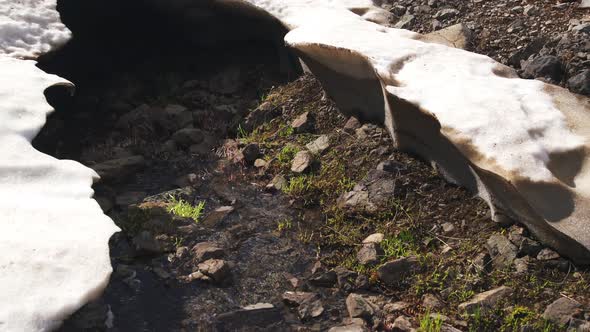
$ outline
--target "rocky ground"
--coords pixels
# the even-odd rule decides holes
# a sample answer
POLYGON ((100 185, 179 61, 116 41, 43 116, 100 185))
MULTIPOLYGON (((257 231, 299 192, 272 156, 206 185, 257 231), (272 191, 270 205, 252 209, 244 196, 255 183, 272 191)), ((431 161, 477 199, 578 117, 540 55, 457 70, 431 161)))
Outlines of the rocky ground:
POLYGON ((502 63, 509 65, 517 69, 522 77, 542 79, 548 82, 564 86, 579 94, 590 95, 590 9, 579 8, 580 1, 535 0, 418 0, 384 0, 382 6, 393 14, 390 26, 402 28, 422 33, 429 33, 457 24, 463 24, 470 34, 470 49, 478 53, 487 55, 502 63))
MULTIPOLYGON (((487 205, 467 191, 446 182, 426 163, 396 149, 384 129, 343 116, 311 75, 285 81, 277 66, 267 65, 258 50, 252 54, 239 53, 239 63, 211 66, 206 74, 179 58, 140 63, 104 81, 80 84, 75 100, 62 103, 34 144, 38 149, 57 157, 77 160, 96 170, 102 178, 94 187, 98 204, 123 230, 110 240, 113 275, 104 296, 80 310, 64 324, 62 331, 492 331, 557 331, 590 329, 590 273, 537 242, 520 225, 499 225, 490 220, 487 205)), ((472 31, 471 49, 513 65, 524 75, 537 58, 554 55, 559 62, 559 80, 552 70, 545 78, 577 90, 569 81, 582 74, 588 87, 588 50, 587 12, 576 8, 576 3, 432 0, 387 2, 384 7, 407 23, 404 27, 425 33, 461 22, 472 31)))

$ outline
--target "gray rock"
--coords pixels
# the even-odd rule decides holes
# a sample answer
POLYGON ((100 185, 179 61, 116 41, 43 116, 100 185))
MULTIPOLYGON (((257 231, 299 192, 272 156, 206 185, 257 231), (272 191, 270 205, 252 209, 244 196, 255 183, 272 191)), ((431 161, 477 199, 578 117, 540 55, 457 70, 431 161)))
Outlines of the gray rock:
POLYGON ((399 302, 389 303, 384 306, 383 310, 388 313, 393 313, 397 312, 402 311, 410 307, 410 304, 406 302, 402 301, 397 301, 399 302))
POLYGON ((580 9, 585 9, 590 8, 590 0, 581 0, 581 1, 578 7, 580 9))
POLYGON ((572 317, 581 309, 581 304, 574 300, 564 297, 562 297, 549 305, 545 310, 543 314, 543 318, 548 320, 560 326, 567 325, 572 317))
POLYGON ((556 252, 553 250, 549 248, 544 248, 546 249, 542 249, 538 254, 536 258, 540 261, 545 261, 559 259, 560 257, 560 255, 556 252))
POLYGON ((431 294, 425 294, 422 299, 422 305, 423 307, 431 310, 434 309, 438 309, 442 307, 443 305, 441 301, 435 295, 431 294))
POLYGON ((570 90, 576 93, 584 95, 590 96, 590 69, 587 69, 570 78, 567 83, 570 90))
POLYGON ((572 31, 575 33, 590 33, 590 23, 582 23, 578 25, 577 25, 572 28, 572 31))
POLYGON ((499 269, 503 269, 509 267, 517 256, 518 248, 504 236, 498 234, 494 234, 488 239, 486 243, 486 247, 492 259, 493 266, 499 269))
POLYGON ((392 331, 399 332, 411 332, 416 331, 412 326, 412 324, 408 318, 404 316, 399 316, 399 317, 395 319, 394 323, 392 325, 392 331))
POLYGON ((441 225, 443 232, 443 233, 447 234, 451 233, 455 231, 455 228, 454 224, 450 222, 446 222, 441 225))
POLYGON ((113 200, 109 197, 96 195, 94 198, 101 208, 102 210, 105 214, 109 212, 113 209, 114 205, 114 204, 113 200))
POLYGON ((211 242, 202 242, 195 245, 192 249, 192 254, 193 252, 195 262, 198 263, 211 259, 219 259, 223 258, 224 254, 224 250, 215 243, 211 242))
POLYGON ((294 156, 291 167, 291 171, 297 173, 302 173, 307 171, 311 168, 313 161, 313 155, 308 151, 300 151, 294 156))
POLYGON ((179 145, 184 147, 188 147, 192 145, 201 143, 204 139, 204 134, 201 130, 193 128, 185 128, 175 132, 172 136, 172 140, 179 145))
POLYGON ((276 175, 267 185, 266 188, 269 190, 279 190, 279 191, 283 189, 288 185, 288 181, 286 180, 284 176, 279 174, 280 175, 276 175))
POLYGON ((526 256, 524 257, 515 259, 514 262, 514 267, 516 271, 517 274, 522 275, 526 274, 528 272, 528 268, 530 261, 530 257, 526 256))
POLYGON ((388 285, 395 285, 402 281, 407 277, 413 274, 417 271, 419 267, 419 263, 417 258, 413 256, 409 256, 411 257, 402 258, 387 262, 378 268, 377 273, 378 278, 384 283, 388 285))
POLYGON ((470 300, 466 302, 460 304, 458 308, 461 310, 471 314, 481 309, 490 310, 494 308, 498 302, 504 299, 509 296, 512 292, 511 288, 504 286, 502 286, 479 294, 478 294, 470 300))
POLYGON ((343 128, 343 131, 347 133, 352 134, 356 131, 355 130, 361 127, 361 124, 356 117, 350 117, 345 124, 343 128))
POLYGON ((321 154, 326 150, 329 148, 329 136, 327 135, 322 135, 319 137, 314 141, 306 145, 306 148, 312 153, 318 155, 316 154, 321 154))
POLYGON ((395 15, 400 16, 404 15, 406 12, 406 7, 402 5, 398 4, 393 7, 392 10, 395 15))
POLYGON ((234 207, 230 206, 223 206, 218 208, 217 208, 213 211, 203 220, 202 224, 207 227, 214 227, 223 222, 235 209, 234 207))
POLYGON ((358 324, 348 324, 350 325, 345 325, 333 327, 328 330, 328 332, 364 332, 368 331, 368 329, 362 325, 358 324))
POLYGON ((355 289, 360 290, 365 290, 369 289, 370 285, 370 283, 369 279, 366 275, 362 274, 359 274, 356 278, 354 282, 354 285, 355 289))
POLYGON ((468 49, 473 37, 471 30, 467 28, 467 26, 463 24, 456 24, 440 30, 429 33, 425 35, 427 40, 441 44, 461 49, 468 49))
POLYGON ((448 9, 443 9, 438 11, 434 16, 435 19, 445 20, 448 19, 453 18, 460 14, 460 11, 456 9, 450 8, 446 8, 448 9))
POLYGON ((319 297, 318 293, 294 291, 296 292, 290 291, 286 291, 288 292, 283 293, 282 297, 284 302, 288 305, 293 306, 298 306, 307 301, 309 301, 320 298, 319 297))
POLYGON ((415 20, 415 16, 413 15, 407 14, 403 16, 402 16, 398 22, 394 25, 394 28, 401 29, 409 29, 414 22, 415 20))
POLYGON ((338 205, 343 208, 348 208, 356 210, 365 210, 369 212, 373 212, 379 210, 379 208, 387 206, 394 194, 396 186, 395 179, 387 172, 376 170, 371 170, 363 180, 353 188, 353 191, 343 194, 338 200, 338 205))
POLYGON ((357 259, 360 264, 365 265, 373 265, 379 263, 381 257, 383 253, 379 244, 373 243, 367 243, 362 245, 361 249, 357 253, 357 259))
POLYGON ((193 125, 193 114, 185 107, 181 105, 174 104, 170 104, 165 107, 163 116, 157 120, 160 126, 170 132, 176 131, 182 128, 188 127, 193 125))
POLYGON ((478 272, 487 272, 491 271, 492 264, 491 257, 488 253, 481 253, 477 255, 473 262, 473 264, 475 268, 478 272))
POLYGON ((519 251, 518 255, 521 256, 527 256, 536 257, 543 248, 541 244, 538 242, 531 239, 525 237, 522 240, 519 247, 519 251))
POLYGON ((378 244, 382 242, 384 239, 384 234, 382 233, 374 233, 365 238, 362 242, 363 244, 374 243, 378 244))
POLYGON ((375 305, 367 300, 361 295, 352 293, 347 297, 346 301, 346 305, 350 318, 356 318, 371 319, 373 315, 375 315, 377 308, 375 305))
POLYGON ((269 102, 265 102, 260 105, 247 116, 244 125, 244 129, 247 131, 251 131, 255 129, 264 123, 268 122, 276 117, 281 114, 281 109, 274 107, 272 103, 269 102))
POLYGON ((298 311, 299 317, 303 320, 307 320, 312 318, 316 318, 322 315, 324 311, 324 306, 323 308, 322 301, 318 298, 314 298, 316 299, 312 299, 302 302, 299 306, 298 311))
POLYGON ((305 112, 298 117, 291 123, 291 127, 293 128, 296 133, 300 133, 309 132, 313 130, 314 122, 313 124, 313 117, 309 112, 305 112))
POLYGON ((146 163, 145 159, 141 156, 132 156, 132 157, 110 160, 90 167, 100 176, 102 181, 116 181, 116 182, 125 180, 129 176, 145 167, 146 163))
POLYGON ((524 15, 529 16, 536 16, 540 14, 540 11, 538 7, 533 5, 526 5, 524 8, 524 12, 523 10, 524 15))
POLYGON ((198 264, 198 271, 202 273, 212 279, 216 282, 222 282, 229 277, 231 271, 229 265, 226 261, 218 259, 210 259, 198 264))
POLYGON ((189 186, 194 185, 198 182, 198 177, 195 173, 192 173, 185 175, 176 179, 174 183, 176 185, 179 187, 185 187, 189 186))
POLYGON ((141 124, 147 124, 150 126, 154 124, 157 119, 159 115, 157 111, 146 104, 142 104, 130 112, 123 115, 119 118, 115 124, 115 128, 122 130, 128 129, 137 126, 141 124))
POLYGON ((520 68, 521 62, 527 59, 532 55, 540 52, 543 47, 548 41, 546 37, 540 37, 533 40, 524 47, 517 51, 508 58, 508 64, 517 68, 520 68))
POLYGON ((546 78, 551 80, 555 82, 560 82, 563 76, 563 66, 561 61, 558 57, 549 55, 540 56, 527 63, 524 68, 523 76, 526 78, 546 78))
POLYGON ((336 267, 334 270, 337 276, 337 283, 339 288, 343 291, 347 293, 352 292, 355 288, 355 281, 358 275, 357 273, 349 270, 343 267, 336 267))

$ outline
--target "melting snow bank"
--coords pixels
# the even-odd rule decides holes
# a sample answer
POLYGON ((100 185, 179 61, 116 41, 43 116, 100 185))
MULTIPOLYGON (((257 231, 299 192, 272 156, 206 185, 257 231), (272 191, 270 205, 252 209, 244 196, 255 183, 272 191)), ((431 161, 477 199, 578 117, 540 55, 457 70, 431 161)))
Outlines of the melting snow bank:
POLYGON ((391 29, 369 22, 360 15, 379 11, 363 0, 342 2, 294 0, 290 1, 250 0, 249 2, 266 10, 292 29, 284 38, 321 82, 343 111, 366 119, 383 123, 392 136, 398 148, 416 153, 432 162, 450 181, 460 184, 477 193, 490 205, 494 220, 502 222, 512 219, 522 222, 543 242, 579 263, 590 264, 590 164, 586 153, 590 136, 590 100, 560 88, 537 81, 519 79, 514 71, 485 56, 429 42, 428 37, 403 30, 391 29))
POLYGON ((0 331, 47 331, 58 327, 64 319, 100 293, 107 285, 111 272, 108 242, 111 235, 118 230, 92 197, 91 183, 97 176, 94 171, 74 161, 59 160, 39 152, 32 147, 30 142, 45 123, 46 115, 53 110, 47 103, 43 92, 47 88, 58 84, 73 90, 73 86, 59 77, 47 74, 36 67, 34 61, 19 60, 0 56, 0 183, 0 306, 0 331))

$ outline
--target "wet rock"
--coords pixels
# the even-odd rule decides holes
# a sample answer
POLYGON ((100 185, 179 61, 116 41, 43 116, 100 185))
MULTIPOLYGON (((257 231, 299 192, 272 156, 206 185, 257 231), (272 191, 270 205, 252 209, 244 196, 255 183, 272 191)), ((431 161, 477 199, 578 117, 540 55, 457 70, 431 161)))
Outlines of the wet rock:
POLYGON ((413 274, 417 271, 419 267, 419 263, 417 258, 413 256, 409 256, 411 257, 402 258, 387 262, 377 269, 377 274, 378 278, 384 283, 388 285, 395 285, 402 281, 409 276, 413 274))
POLYGON ((354 117, 350 117, 345 124, 343 128, 343 131, 350 134, 354 134, 355 130, 361 127, 361 124, 358 119, 354 117))
POLYGON ((128 206, 140 203, 147 195, 145 192, 138 192, 132 191, 134 192, 126 192, 121 194, 116 197, 115 204, 119 207, 128 207, 128 206))
POLYGON ((368 243, 362 245, 361 249, 357 253, 357 259, 360 264, 367 265, 372 265, 376 264, 380 261, 380 257, 384 254, 379 244, 373 243, 368 243))
POLYGON ((202 242, 195 245, 192 249, 192 254, 193 252, 195 262, 198 263, 211 259, 219 259, 223 258, 224 254, 224 250, 215 243, 211 242, 202 242))
POLYGON ((396 174, 404 171, 408 168, 407 167, 401 163, 397 162, 393 160, 386 160, 378 164, 377 169, 377 170, 396 174))
POLYGON ((438 11, 434 16, 435 20, 436 19, 444 20, 452 18, 460 14, 459 10, 451 8, 446 8, 448 9, 443 9, 438 11))
POLYGON ((380 244, 384 239, 384 234, 382 233, 374 233, 365 238, 362 242, 363 244, 367 244, 371 243, 380 244))
POLYGON ((472 299, 459 305, 458 309, 466 312, 471 314, 481 309, 489 310, 493 309, 498 302, 509 296, 512 292, 511 288, 504 286, 502 286, 476 295, 472 299))
POLYGON ((312 142, 306 145, 306 148, 312 153, 317 155, 322 154, 325 150, 329 148, 329 136, 327 135, 322 135, 312 142))
POLYGON ((94 197, 94 198, 101 208, 102 210, 105 214, 109 212, 113 209, 114 205, 114 204, 113 200, 109 197, 103 196, 98 196, 98 195, 94 197))
POLYGON ((158 254, 164 252, 163 248, 161 244, 151 232, 147 231, 142 231, 134 237, 132 241, 134 245, 136 250, 141 253, 154 254, 158 254))
POLYGON ((230 275, 230 268, 229 264, 225 261, 220 259, 210 259, 198 264, 198 271, 202 273, 212 279, 216 282, 220 283, 227 279, 230 275))
POLYGON ((181 105, 174 104, 170 104, 165 107, 164 112, 164 116, 160 118, 158 122, 160 126, 169 132, 173 132, 178 130, 182 128, 188 127, 193 125, 193 114, 185 107, 181 105))
POLYGON ((268 122, 281 114, 280 109, 274 107, 272 103, 268 102, 264 102, 261 104, 247 116, 244 125, 244 129, 247 131, 251 131, 255 129, 264 123, 268 122))
POLYGON ((268 329, 273 325, 277 324, 283 321, 280 310, 270 303, 259 303, 254 305, 248 306, 241 309, 221 314, 216 317, 216 331, 241 331, 256 330, 264 328, 268 329))
POLYGON ((244 160, 248 165, 252 165, 260 155, 260 149, 258 145, 259 144, 251 143, 245 146, 241 151, 243 155, 244 160))
POLYGON ((134 156, 130 157, 111 160, 91 166, 92 169, 101 177, 101 181, 122 181, 127 180, 126 178, 145 167, 146 163, 145 159, 141 156, 134 156))
POLYGON ((399 332, 411 332, 416 331, 412 326, 412 324, 408 318, 404 316, 398 316, 400 317, 396 318, 392 326, 392 331, 399 332))
POLYGON ((312 285, 319 287, 333 287, 337 282, 337 275, 335 271, 331 270, 326 272, 319 271, 313 274, 309 281, 312 285))
POLYGON ((230 206, 223 206, 218 208, 213 211, 203 220, 202 224, 207 227, 214 227, 223 222, 235 209, 234 207, 230 206))
POLYGON ((361 295, 352 293, 347 297, 346 301, 346 305, 350 318, 362 318, 368 320, 376 313, 377 309, 375 305, 367 300, 363 297, 361 295))
POLYGON ((492 262, 494 267, 499 269, 503 269, 509 267, 512 263, 516 257, 518 251, 517 247, 504 236, 498 234, 494 234, 488 239, 486 243, 486 247, 489 253, 492 258, 492 262))
POLYGON ((172 136, 172 140, 179 145, 184 147, 188 147, 192 145, 201 143, 204 139, 204 134, 201 130, 193 128, 185 128, 175 132, 172 136))
POLYGON ((305 112, 298 117, 291 123, 291 127, 293 128, 295 133, 300 133, 309 132, 313 131, 314 123, 313 117, 309 112, 305 112))
POLYGON ((546 249, 542 249, 538 254, 536 258, 540 261, 546 261, 550 260, 559 259, 560 257, 558 253, 553 250, 549 248, 544 248, 546 249))
POLYGON ((590 70, 585 70, 570 78, 567 83, 570 90, 576 93, 584 95, 590 96, 590 70))
POLYGON ((267 184, 266 189, 269 190, 277 190, 279 191, 283 189, 288 185, 288 181, 286 180, 284 176, 279 174, 280 175, 277 175, 267 184))
POLYGON ((394 26, 394 28, 401 29, 410 29, 415 20, 415 16, 410 14, 405 14, 407 15, 403 15, 400 19, 394 26))
POLYGON ((313 157, 311 153, 307 151, 299 151, 295 156, 292 162, 291 168, 291 172, 292 171, 296 173, 302 173, 308 171, 311 167, 313 161, 313 157))
POLYGON ((560 82, 563 75, 563 66, 559 58, 555 56, 546 55, 548 56, 540 56, 527 63, 524 68, 523 77, 528 78, 545 78, 549 79, 554 82, 560 82))
POLYGON ((236 66, 232 66, 225 69, 220 72, 212 78, 209 82, 209 88, 211 91, 223 94, 232 94, 236 92, 240 89, 242 82, 242 72, 240 68, 236 66))
POLYGON ((443 305, 439 299, 435 295, 431 294, 425 294, 422 299, 422 305, 424 308, 431 309, 438 309, 442 307, 443 305))
POLYGON ((174 184, 181 188, 194 185, 198 183, 198 177, 195 173, 191 173, 186 175, 185 175, 175 180, 174 184))
POLYGON ((545 310, 543 314, 543 318, 552 322, 560 326, 567 326, 571 318, 575 315, 580 311, 582 307, 580 303, 574 300, 564 297, 562 297, 549 305, 545 310))

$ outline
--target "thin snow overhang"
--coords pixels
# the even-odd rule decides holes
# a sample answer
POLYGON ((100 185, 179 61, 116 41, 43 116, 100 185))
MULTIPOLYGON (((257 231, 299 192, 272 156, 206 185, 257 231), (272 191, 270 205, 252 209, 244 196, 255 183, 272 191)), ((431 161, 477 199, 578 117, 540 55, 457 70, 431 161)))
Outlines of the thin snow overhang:
POLYGON ((70 32, 60 21, 54 0, 28 0, 22 1, 0 0, 0 251, 0 331, 47 331, 59 327, 63 320, 87 302, 100 295, 107 284, 112 270, 110 262, 108 241, 117 228, 92 198, 93 192, 90 186, 97 177, 95 172, 74 161, 59 160, 35 150, 30 143, 44 125, 47 115, 54 110, 47 102, 44 92, 48 89, 65 89, 74 92, 74 86, 64 79, 44 72, 36 67, 36 61, 31 60, 55 47, 62 45, 70 38, 70 32))
POLYGON ((355 14, 379 10, 364 1, 335 3, 308 0, 278 1, 249 1, 265 9, 292 29, 285 37, 286 44, 295 50, 344 112, 382 123, 389 131, 397 148, 415 153, 432 162, 449 181, 459 184, 475 192, 489 204, 494 220, 502 222, 508 219, 522 222, 543 242, 580 264, 590 264, 590 180, 587 151, 590 134, 590 100, 561 88, 538 81, 519 79, 513 70, 485 56, 431 42, 428 37, 404 30, 387 28, 368 21, 355 14))

